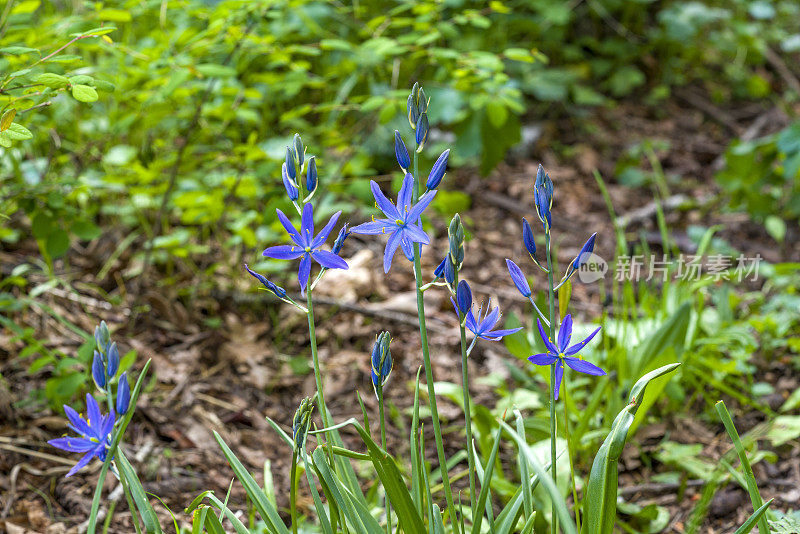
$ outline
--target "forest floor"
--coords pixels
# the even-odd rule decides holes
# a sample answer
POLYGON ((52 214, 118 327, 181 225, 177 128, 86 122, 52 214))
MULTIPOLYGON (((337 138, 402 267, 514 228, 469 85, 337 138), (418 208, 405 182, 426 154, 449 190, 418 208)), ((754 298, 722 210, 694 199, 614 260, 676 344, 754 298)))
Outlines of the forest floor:
MULTIPOLYGON (((152 357, 154 378, 140 399, 125 445, 149 492, 160 496, 185 524, 184 507, 206 488, 224 496, 233 476, 213 437, 216 430, 255 474, 269 461, 276 489, 288 487, 291 452, 264 419, 267 415, 288 429, 299 400, 315 391, 313 373, 306 372, 309 356, 305 316, 263 292, 254 292, 255 283, 238 264, 220 268, 201 284, 179 263, 171 273, 123 282, 134 256, 122 254, 102 282, 93 279, 121 237, 114 228, 86 248, 73 244, 68 271, 61 273, 78 292, 52 291, 38 296, 59 314, 88 332, 104 318, 124 352, 137 350, 137 366, 152 357), (122 297, 123 306, 109 307, 92 283, 122 297), (132 320, 136 302, 148 304, 150 310, 132 320)), ((682 176, 669 184, 672 194, 689 198, 665 213, 673 238, 684 253, 693 251, 686 230, 690 225, 724 225, 719 234, 748 256, 758 254, 772 262, 800 260, 798 229, 790 227, 784 250, 745 215, 725 211, 712 177, 725 148, 734 137, 763 135, 777 130, 789 120, 778 111, 756 106, 729 111, 694 97, 669 102, 658 117, 631 106, 599 111, 590 117, 591 131, 567 120, 543 125, 541 139, 513 155, 485 180, 467 168, 448 173, 444 188, 470 192, 473 204, 463 216, 469 234, 464 272, 476 294, 492 298, 505 311, 523 313, 524 303, 508 278, 504 258, 523 259, 520 220, 525 215, 533 224, 532 187, 538 162, 542 161, 557 186, 553 221, 559 264, 567 264, 591 232, 598 231, 596 253, 605 258, 614 258, 614 227, 592 170, 604 175, 616 213, 629 221, 627 229, 635 243, 643 235, 656 251, 661 245, 650 187, 630 188, 615 181, 615 162, 634 144, 646 139, 664 141, 655 152, 666 174, 682 176)), ((317 293, 320 357, 324 367, 326 403, 337 421, 361 416, 354 391, 360 391, 374 421, 377 409, 370 382, 369 353, 376 332, 390 329, 395 366, 388 398, 401 415, 413 400, 413 380, 421 363, 412 270, 399 253, 388 276, 379 268, 384 241, 352 235, 342 253, 351 266, 347 272, 331 272, 317 293)), ((74 459, 62 456, 44 442, 65 432, 64 414, 25 401, 34 389, 44 387, 48 371, 27 374, 28 360, 17 357, 24 346, 5 331, 0 338, 0 417, 0 532, 75 532, 88 515, 99 463, 66 480, 63 476, 74 459)), ((641 430, 621 463, 621 494, 632 503, 665 505, 672 517, 666 531, 680 533, 703 487, 691 479, 682 489, 650 480, 658 466, 642 464, 638 455, 669 432, 673 441, 701 444, 705 452, 719 456, 730 447, 722 426, 694 418, 688 410, 641 430)), ((444 291, 426 292, 434 371, 437 381, 460 383, 457 324, 444 291)), ((800 463, 797 447, 781 450, 775 463, 760 462, 755 470, 765 498, 776 497, 776 508, 797 507, 800 463)), ((750 514, 748 494, 732 484, 714 498, 703 532, 730 532, 750 514)), ((83 340, 61 323, 32 308, 14 320, 34 328, 50 349, 73 353, 83 340)), ((499 343, 479 344, 470 360, 470 376, 508 375, 505 360, 524 366, 499 343)), ((596 319, 610 303, 602 302, 596 285, 576 283, 573 290, 572 313, 596 319)), ((439 410, 452 453, 464 437, 461 409, 442 399, 439 410)), ((437 238, 424 256, 423 271, 430 274, 446 245, 446 218, 432 216, 437 238)), ((14 267, 39 255, 32 239, 0 252, 0 264, 14 267)), ((764 381, 781 379, 800 386, 798 371, 782 371, 764 363, 758 367, 764 381)), ((123 498, 117 507, 109 532, 132 532, 130 516, 123 498)), ((493 408, 497 400, 493 387, 476 382, 471 391, 476 402, 493 408)), ((388 450, 401 455, 407 445, 407 433, 391 425, 388 450)), ((738 416, 742 433, 762 421, 762 414, 738 416)), ((235 484, 230 502, 244 504, 243 490, 235 484)), ((302 494, 301 511, 314 508, 309 496, 302 494)), ((349 216, 352 224, 369 218, 367 211, 349 216)), ((277 492, 278 507, 287 507, 287 492, 277 492)), ((254 259, 260 251, 248 250, 241 257, 254 259)), ((435 464, 435 448, 431 442, 426 449, 435 464)), ((345 431, 345 441, 356 447, 357 441, 345 431)), ((106 489, 113 492, 116 482, 108 480, 106 489)))

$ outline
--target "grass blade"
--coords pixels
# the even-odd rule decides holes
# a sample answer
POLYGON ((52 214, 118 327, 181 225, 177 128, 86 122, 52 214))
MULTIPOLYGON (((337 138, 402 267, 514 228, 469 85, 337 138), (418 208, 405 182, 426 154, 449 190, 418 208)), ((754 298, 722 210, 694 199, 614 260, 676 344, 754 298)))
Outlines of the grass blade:
POLYGON ((137 508, 142 518, 145 530, 148 534, 152 533, 159 534, 163 532, 161 528, 156 514, 151 504, 133 467, 128 460, 121 449, 117 448, 115 462, 119 468, 120 476, 125 478, 137 508))
MULTIPOLYGON (((740 460, 745 476, 748 490, 754 510, 759 510, 763 505, 763 500, 760 495, 754 475, 744 447, 729 412, 726 407, 724 402, 721 400, 716 403, 715 407, 733 443, 740 460)), ((757 522, 760 534, 769 534, 769 529, 766 518, 762 515, 757 522)))

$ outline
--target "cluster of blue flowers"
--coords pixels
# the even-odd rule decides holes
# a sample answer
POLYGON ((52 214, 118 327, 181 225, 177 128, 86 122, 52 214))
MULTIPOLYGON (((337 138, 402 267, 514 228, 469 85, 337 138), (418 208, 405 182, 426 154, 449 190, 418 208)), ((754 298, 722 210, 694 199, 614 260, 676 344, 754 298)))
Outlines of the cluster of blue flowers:
POLYGON ((92 367, 92 375, 97 388, 106 395, 110 412, 104 415, 96 399, 90 394, 86 394, 86 417, 82 416, 70 406, 64 405, 64 410, 69 421, 69 428, 79 436, 75 437, 68 436, 48 441, 54 447, 71 452, 86 453, 68 473, 67 477, 71 476, 90 462, 93 456, 105 461, 112 440, 114 429, 120 417, 126 414, 129 409, 131 395, 126 372, 120 374, 116 387, 116 403, 114 403, 112 384, 119 370, 120 361, 118 346, 110 341, 110 333, 104 320, 95 330, 94 336, 96 345, 92 367))
MULTIPOLYGON (((573 345, 569 345, 573 324, 571 315, 566 315, 558 331, 557 343, 553 341, 542 326, 542 320, 550 327, 549 321, 535 304, 527 278, 520 267, 510 259, 505 259, 511 279, 521 294, 531 302, 540 317, 537 318, 538 330, 547 350, 546 353, 532 355, 527 359, 537 365, 555 365, 555 381, 553 385, 554 398, 558 399, 565 365, 578 372, 595 376, 606 375, 604 370, 575 356, 599 331, 599 327, 582 341, 573 345)), ((537 214, 542 224, 549 255, 552 218, 551 212, 554 190, 552 181, 540 164, 534 186, 534 198, 537 214)), ((573 276, 590 258, 594 249, 596 237, 596 232, 590 236, 577 255, 570 263, 561 280, 552 290, 557 290, 573 276)), ((537 250, 533 231, 527 220, 522 218, 522 240, 525 248, 533 262, 543 271, 549 273, 551 266, 548 258, 547 264, 543 265, 537 257, 537 250)))

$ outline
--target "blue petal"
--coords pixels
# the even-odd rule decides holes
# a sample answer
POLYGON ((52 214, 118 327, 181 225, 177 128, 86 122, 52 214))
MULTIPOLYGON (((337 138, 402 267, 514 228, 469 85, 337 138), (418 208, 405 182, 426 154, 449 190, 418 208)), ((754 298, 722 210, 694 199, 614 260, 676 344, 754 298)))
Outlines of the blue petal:
POLYGON ((391 266, 392 260, 397 249, 400 244, 401 240, 403 236, 401 231, 396 231, 390 235, 390 236, 385 249, 383 264, 385 273, 389 273, 388 272, 391 266))
POLYGON ((561 360, 556 363, 555 372, 554 399, 558 400, 559 397, 560 387, 562 381, 564 370, 561 360))
POLYGON ((472 308, 472 294, 471 289, 465 280, 461 280, 457 286, 456 295, 456 301, 462 314, 466 314, 472 308))
POLYGON ((548 335, 546 334, 541 322, 539 318, 537 318, 537 324, 540 336, 542 339, 548 351, 554 354, 558 354, 559 352, 557 348, 550 339, 548 335))
POLYGON ((280 221, 291 238, 298 246, 301 246, 301 241, 299 233, 286 216, 280 209, 276 209, 277 214, 280 221))
POLYGON ((606 374, 605 371, 590 362, 573 357, 566 357, 564 359, 567 365, 572 369, 578 372, 594 376, 601 376, 606 374))
POLYGON ((311 256, 306 253, 301 261, 299 266, 298 275, 298 279, 301 289, 301 294, 304 293, 307 284, 309 279, 311 266, 311 256))
POLYGON ((542 353, 540 354, 536 354, 529 357, 528 356, 528 360, 537 365, 550 365, 554 363, 558 358, 552 354, 548 353, 542 353))
POLYGON ((93 433, 87 422, 72 408, 66 405, 64 405, 65 414, 70 422, 73 426, 76 432, 85 436, 89 436, 93 435, 93 433))
POLYGON ((326 225, 313 240, 311 244, 311 248, 316 248, 323 244, 326 241, 337 222, 340 215, 341 215, 341 211, 339 211, 334 214, 326 225))
POLYGON ((303 208, 300 233, 301 233, 300 243, 303 247, 310 246, 314 235, 314 223, 313 219, 314 217, 313 206, 311 203, 307 203, 303 208))
POLYGON ((419 227, 414 224, 409 224, 400 230, 404 237, 409 239, 410 241, 420 243, 426 245, 430 243, 430 239, 426 233, 419 227))
POLYGON ((420 217, 423 212, 429 205, 436 195, 437 191, 430 191, 423 196, 416 205, 413 206, 410 211, 404 219, 405 221, 410 222, 416 222, 420 217))
POLYGON ((311 253, 312 258, 325 268, 348 269, 348 265, 345 260, 337 255, 327 251, 321 250, 316 250, 311 253))
POLYGON ((404 213, 408 210, 410 210, 413 196, 413 177, 410 173, 406 173, 405 177, 404 177, 400 191, 398 194, 396 206, 398 213, 404 213))
POLYGON ((47 441, 49 444, 59 449, 71 452, 86 452, 94 449, 97 443, 84 438, 64 437, 47 441))
POLYGON ((571 316, 571 314, 567 314, 564 318, 563 322, 561 326, 558 331, 558 337, 557 337, 559 352, 564 352, 568 345, 571 338, 572 329, 573 323, 571 316))
POLYGON ((95 452, 89 452, 83 456, 69 472, 65 476, 65 478, 71 476, 84 467, 88 464, 95 455, 95 452))
POLYGON ((577 353, 600 331, 601 327, 596 328, 589 336, 582 341, 578 343, 573 345, 565 350, 564 355, 571 356, 577 353))
POLYGON ((482 334, 488 339, 496 340, 508 335, 510 335, 522 330, 522 327, 519 327, 511 329, 506 329, 487 331, 482 334))
POLYGON ((97 402, 92 395, 87 393, 86 397, 87 413, 87 419, 90 427, 96 432, 99 430, 101 423, 102 418, 101 413, 99 406, 97 402))
POLYGON ((262 253, 263 256, 283 260, 290 260, 298 258, 306 252, 300 246, 280 245, 266 248, 262 253))
POLYGON ((413 262, 414 260, 414 255, 413 244, 411 240, 404 236, 401 240, 401 249, 408 261, 413 262))
POLYGON ((387 219, 379 219, 377 220, 363 223, 352 228, 351 232, 356 234, 369 235, 388 234, 396 231, 398 227, 395 221, 387 219))
POLYGON ((374 180, 369 183, 375 200, 378 207, 389 219, 403 219, 394 204, 392 204, 380 189, 379 185, 374 180))

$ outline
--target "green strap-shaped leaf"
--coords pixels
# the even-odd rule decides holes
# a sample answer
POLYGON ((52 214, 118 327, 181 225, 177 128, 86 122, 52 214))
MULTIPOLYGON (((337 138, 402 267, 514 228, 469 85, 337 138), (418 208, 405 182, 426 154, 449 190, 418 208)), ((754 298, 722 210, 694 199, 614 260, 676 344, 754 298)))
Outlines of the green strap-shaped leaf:
POLYGON ((752 529, 764 516, 769 506, 770 506, 774 499, 771 499, 766 502, 760 507, 736 530, 734 534, 748 534, 752 529))
POLYGON ((612 427, 594 459, 587 487, 584 508, 584 517, 583 532, 589 534, 611 534, 616 518, 616 507, 618 483, 618 461, 625 445, 628 433, 637 411, 642 402, 646 388, 650 381, 675 370, 681 364, 675 363, 651 371, 638 380, 631 390, 629 403, 618 415, 613 422, 612 427))
POLYGON ((133 467, 124 454, 121 448, 117 448, 116 453, 115 462, 119 468, 120 476, 125 478, 129 488, 131 495, 142 518, 145 530, 149 534, 153 533, 158 534, 163 533, 154 510, 133 467))
POLYGON ((221 448, 233 471, 236 477, 242 485, 259 513, 271 532, 281 534, 290 534, 290 532, 281 519, 277 511, 258 484, 217 432, 214 432, 214 437, 221 448))
POLYGON ((184 513, 191 513, 201 506, 202 501, 206 498, 211 502, 214 507, 223 512, 225 516, 232 524, 237 534, 250 534, 246 527, 227 506, 214 495, 212 491, 208 490, 198 495, 186 509, 184 513))

